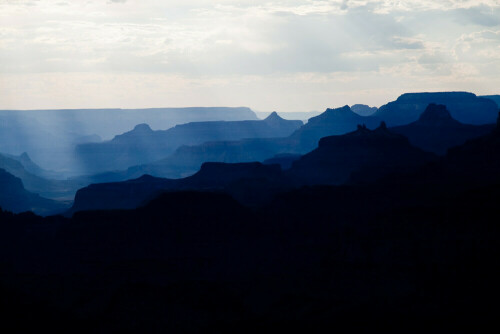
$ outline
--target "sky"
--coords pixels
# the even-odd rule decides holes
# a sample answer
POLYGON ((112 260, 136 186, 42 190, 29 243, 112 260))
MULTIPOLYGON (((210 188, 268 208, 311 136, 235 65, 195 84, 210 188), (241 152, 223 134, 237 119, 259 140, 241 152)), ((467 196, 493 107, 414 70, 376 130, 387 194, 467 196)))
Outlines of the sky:
POLYGON ((267 1, 149 0, 0 0, 0 109, 101 108, 181 107, 186 106, 247 106, 256 111, 322 111, 328 108, 358 103, 380 106, 406 92, 433 91, 470 91, 479 95, 500 93, 500 0, 400 0, 267 1))

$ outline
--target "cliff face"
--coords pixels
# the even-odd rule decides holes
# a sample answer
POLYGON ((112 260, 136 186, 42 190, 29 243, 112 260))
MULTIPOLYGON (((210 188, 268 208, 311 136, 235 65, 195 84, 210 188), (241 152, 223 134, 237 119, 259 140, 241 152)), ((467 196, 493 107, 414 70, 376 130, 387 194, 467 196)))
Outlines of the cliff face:
POLYGON ((439 93, 409 93, 401 95, 397 100, 389 103, 381 107, 374 115, 384 120, 390 126, 395 126, 404 125, 418 120, 419 116, 423 113, 428 105, 432 103, 446 105, 452 117, 462 123, 478 125, 495 123, 498 107, 492 100, 484 98, 478 97, 474 94, 465 92, 441 92, 439 93))

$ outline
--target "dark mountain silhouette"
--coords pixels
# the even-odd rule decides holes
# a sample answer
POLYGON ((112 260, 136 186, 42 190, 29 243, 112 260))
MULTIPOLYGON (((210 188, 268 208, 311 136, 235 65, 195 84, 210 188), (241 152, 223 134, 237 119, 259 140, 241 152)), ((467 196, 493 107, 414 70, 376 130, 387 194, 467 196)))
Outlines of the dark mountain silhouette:
POLYGON ((447 156, 415 173, 391 175, 372 183, 337 186, 307 186, 281 194, 263 207, 246 207, 226 194, 190 191, 164 193, 138 209, 78 212, 72 218, 54 217, 43 218, 27 214, 14 215, 0 209, 0 289, 3 327, 13 326, 18 332, 32 332, 47 328, 54 332, 160 332, 277 333, 354 331, 364 333, 395 333, 487 332, 498 327, 497 302, 500 298, 498 267, 500 229, 498 224, 500 192, 497 163, 499 138, 498 131, 450 150, 447 156), (476 175, 483 180, 476 184, 476 175))
MULTIPOLYGON (((290 164, 294 167, 287 172, 285 177, 274 174, 273 178, 279 181, 272 185, 288 189, 291 184, 337 184, 373 181, 389 174, 406 174, 418 171, 422 176, 413 175, 410 179, 418 183, 428 179, 437 184, 451 177, 450 183, 460 184, 460 179, 479 178, 474 171, 476 161, 482 162, 484 170, 491 170, 491 175, 483 173, 485 179, 494 178, 499 168, 495 163, 496 150, 500 151, 500 144, 496 135, 497 131, 474 140, 469 140, 463 145, 451 149, 450 153, 442 160, 438 160, 436 156, 413 146, 407 138, 393 132, 383 124, 373 131, 361 125, 357 130, 349 134, 322 138, 317 149, 301 157, 295 154, 286 154, 267 160, 266 165, 275 163, 287 169, 290 164), (469 151, 479 154, 477 158, 466 153, 462 154, 457 168, 455 151, 461 152, 473 144, 469 151), (424 165, 434 161, 429 168, 424 165), (486 167, 486 162, 494 164, 486 167)), ((471 126, 462 124, 452 119, 442 106, 431 106, 417 123, 425 128, 421 131, 430 131, 427 126, 457 127, 461 129, 481 129, 477 131, 486 132, 489 126, 471 126)), ((237 154, 241 154, 239 158, 245 159, 245 150, 240 150, 243 141, 237 142, 213 143, 217 150, 210 150, 210 144, 181 148, 176 154, 186 150, 190 153, 196 149, 192 156, 214 158, 213 152, 219 152, 222 159, 232 148, 231 144, 235 145, 237 154)), ((183 179, 164 181, 169 185, 161 185, 162 189, 200 189, 200 183, 188 180, 197 180, 200 175, 208 175, 203 169, 194 176, 183 179)), ((170 169, 174 175, 186 166, 176 167, 174 163, 158 166, 157 173, 170 169)), ((218 183, 217 179, 224 174, 233 175, 227 171, 218 173, 214 172, 209 174, 212 185, 218 183)), ((273 138, 269 143, 274 143, 277 150, 291 144, 285 138, 282 143, 273 138)), ((212 166, 223 171, 225 166, 230 169, 240 164, 208 164, 204 167, 212 166)), ((246 146, 253 155, 251 147, 259 141, 248 140, 246 146)), ((262 139, 261 146, 268 147, 266 139, 262 139)), ((449 131, 444 128, 442 133, 446 135, 449 131)), ((475 131, 465 132, 468 136, 471 132, 476 135, 475 131)), ((254 152, 260 152, 261 148, 257 147, 254 152)), ((240 166, 251 166, 251 162, 240 166)), ((138 175, 143 169, 135 170, 138 175)), ((241 175, 232 179, 237 180, 241 175)), ((196 164, 202 160, 195 160, 196 164)), ((129 191, 119 191, 125 193, 129 191)))
POLYGON ((372 130, 360 125, 356 131, 340 136, 331 136, 320 139, 318 148, 306 154, 292 164, 292 168, 288 172, 292 179, 301 184, 330 184, 334 185, 343 184, 350 181, 373 181, 385 175, 393 173, 407 173, 431 161, 436 160, 435 156, 412 146, 406 137, 393 133, 386 128, 383 122, 377 129, 372 130))
POLYGON ((484 125, 480 126, 465 124, 459 122, 453 119, 446 106, 442 105, 430 104, 420 116, 418 120, 407 125, 390 128, 390 131, 404 136, 408 138, 411 144, 426 151, 435 153, 443 156, 449 148, 460 145, 473 138, 483 136, 490 133, 494 129, 495 125, 484 125))
POLYGON ((500 108, 500 95, 487 95, 483 96, 480 96, 478 97, 485 98, 489 99, 493 101, 497 104, 498 108, 500 108))
POLYGON ((371 107, 367 105, 361 104, 355 104, 350 107, 352 111, 361 116, 371 116, 379 109, 376 107, 371 107))
POLYGON ((380 107, 374 115, 385 121, 390 127, 408 124, 417 120, 430 103, 441 104, 446 105, 452 117, 462 123, 475 125, 494 124, 498 110, 498 106, 490 99, 478 97, 474 94, 465 92, 440 92, 438 93, 409 93, 401 95, 397 100, 380 107))
POLYGON ((455 177, 474 185, 486 185, 500 182, 500 114, 499 112, 496 128, 488 135, 469 140, 463 145, 451 148, 445 158, 441 167, 447 171, 447 177, 451 178, 455 177))
POLYGON ((15 212, 33 211, 40 214, 51 214, 61 212, 67 208, 67 205, 59 202, 50 200, 39 196, 39 195, 28 192, 24 187, 22 181, 18 178, 7 172, 4 169, 0 168, 0 207, 7 210, 15 212))
POLYGON ((79 190, 76 194, 73 206, 69 212, 71 214, 77 211, 103 209, 129 209, 138 207, 146 203, 162 192, 187 190, 210 191, 224 191, 247 204, 253 204, 269 199, 278 191, 289 188, 290 184, 282 174, 279 165, 264 165, 258 162, 250 163, 227 164, 221 163, 204 163, 199 172, 183 179, 168 179, 153 177, 149 175, 144 175, 139 178, 122 182, 94 184, 79 190), (256 198, 254 192, 258 194, 256 198))
POLYGON ((364 124, 374 129, 380 122, 377 118, 360 116, 352 112, 349 106, 336 109, 328 109, 320 115, 312 118, 304 125, 288 137, 278 138, 245 139, 238 141, 231 141, 209 142, 199 145, 179 147, 170 157, 149 164, 131 167, 128 171, 112 175, 120 175, 123 179, 135 177, 146 174, 162 177, 177 178, 191 175, 199 169, 203 162, 221 162, 232 163, 258 161, 264 161, 273 157, 278 154, 304 154, 317 147, 320 138, 327 136, 346 133, 355 130, 358 124, 364 124))
POLYGON ((259 163, 238 163, 234 164, 216 163, 204 163, 198 173, 183 179, 162 179, 146 175, 137 179, 121 182, 91 185, 77 192, 74 205, 70 213, 83 210, 106 209, 122 209, 135 208, 162 191, 187 190, 214 190, 225 191, 248 204, 254 204, 296 185, 311 184, 343 184, 348 182, 373 181, 385 175, 393 173, 407 173, 437 158, 434 155, 413 147, 405 137, 392 133, 383 125, 372 131, 363 126, 359 126, 357 131, 343 135, 322 138, 318 148, 298 159, 294 155, 291 169, 284 175, 278 165, 263 165, 259 163), (261 193, 260 198, 250 195, 245 197, 241 195, 251 191, 249 187, 253 188, 253 193, 261 193))
MULTIPOLYGON (((119 205, 136 209, 78 211, 70 218, 59 216, 40 217, 31 213, 14 214, 6 210, 22 211, 54 204, 24 190, 21 180, 0 169, 0 303, 2 326, 15 332, 30 333, 47 329, 56 333, 163 333, 271 333, 319 332, 404 333, 489 332, 498 327, 500 233, 498 204, 500 200, 500 113, 497 127, 490 133, 451 148, 440 158, 411 146, 410 141, 383 126, 372 130, 362 126, 347 135, 322 137, 317 148, 293 163, 292 170, 281 171, 278 165, 207 163, 194 176, 178 180, 160 179, 148 176, 125 182, 90 186, 79 193, 94 209, 119 205), (322 184, 339 182, 333 175, 342 175, 341 186, 322 184)), ((418 121, 427 126, 449 127, 457 125, 442 106, 430 106, 418 121)), ((276 143, 275 149, 300 147, 299 142, 283 139, 260 139, 276 143)), ((246 143, 250 149, 253 139, 229 143, 246 143)), ((294 156, 276 156, 285 160, 294 156)))
POLYGON ((154 131, 146 124, 137 125, 133 130, 118 136, 110 141, 102 143, 77 145, 76 151, 79 158, 85 166, 86 170, 92 173, 96 173, 113 170, 122 170, 132 166, 152 162, 168 156, 174 152, 178 147, 185 145, 194 145, 214 141, 231 141, 246 138, 259 138, 284 137, 289 135, 302 125, 302 121, 290 121, 282 119, 274 112, 262 121, 237 121, 227 122, 223 121, 205 122, 196 122, 179 125, 167 130, 159 131, 154 131))

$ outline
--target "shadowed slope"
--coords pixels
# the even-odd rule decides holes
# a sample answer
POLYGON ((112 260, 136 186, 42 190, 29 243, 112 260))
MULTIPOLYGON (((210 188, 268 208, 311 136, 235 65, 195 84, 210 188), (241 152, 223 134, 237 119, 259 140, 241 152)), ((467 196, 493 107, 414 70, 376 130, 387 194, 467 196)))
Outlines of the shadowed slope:
POLYGON ((400 134, 408 138, 411 144, 426 151, 444 155, 449 148, 463 144, 470 139, 486 135, 493 130, 494 125, 484 125, 480 126, 465 124, 459 122, 452 118, 450 113, 444 105, 429 104, 425 111, 422 113, 417 121, 407 125, 391 128, 389 131, 400 134))
POLYGON ((500 108, 500 95, 488 95, 486 96, 481 96, 479 97, 486 98, 492 100, 496 103, 499 108, 500 108))
POLYGON ((351 110, 361 116, 371 116, 379 109, 376 107, 371 107, 367 105, 361 104, 356 104, 351 106, 351 110))
POLYGON ((137 179, 122 182, 94 184, 79 190, 76 194, 74 204, 69 213, 85 210, 106 209, 124 209, 135 208, 146 203, 162 192, 191 190, 206 191, 226 191, 236 198, 247 204, 255 204, 270 199, 279 190, 289 188, 289 183, 284 178, 278 165, 265 165, 255 162, 251 163, 225 164, 221 163, 204 163, 198 173, 183 179, 164 179, 145 175, 137 179))
MULTIPOLYGON (((186 192, 164 194, 143 207, 135 210, 80 212, 71 219, 57 220, 0 212, 0 305, 4 310, 4 323, 24 332, 38 331, 43 327, 58 332, 101 332, 270 333, 321 332, 400 333, 487 332, 498 327, 497 302, 499 298, 498 279, 500 186, 492 184, 469 191, 456 192, 439 184, 416 182, 408 187, 397 179, 391 184, 386 181, 363 185, 304 187, 281 196, 264 208, 248 209, 224 194, 186 192)), ((492 137, 473 147, 489 147, 492 137)))
POLYGON ((351 181, 372 181, 385 175, 393 173, 406 173, 436 159, 434 155, 413 147, 405 137, 389 132, 384 123, 374 131, 360 125, 356 131, 340 136, 331 136, 320 139, 318 148, 305 155, 293 163, 292 167, 288 172, 291 177, 300 184, 341 184, 351 181))

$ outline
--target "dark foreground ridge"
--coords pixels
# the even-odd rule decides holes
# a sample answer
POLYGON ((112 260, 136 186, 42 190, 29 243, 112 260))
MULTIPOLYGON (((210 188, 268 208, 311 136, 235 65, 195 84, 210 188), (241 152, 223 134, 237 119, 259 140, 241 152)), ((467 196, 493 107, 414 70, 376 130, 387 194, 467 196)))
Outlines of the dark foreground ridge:
MULTIPOLYGON (((11 332, 30 333, 48 329, 52 332, 111 333, 137 332, 152 333, 298 333, 311 332, 412 333, 477 332, 498 331, 499 270, 500 124, 493 131, 450 148, 441 158, 412 145, 411 141, 382 124, 371 129, 362 125, 348 134, 324 137, 313 151, 293 161, 290 169, 283 171, 279 165, 255 163, 207 163, 193 176, 175 180, 144 176, 134 180, 90 186, 80 191, 71 218, 56 216, 43 218, 30 213, 15 214, 0 210, 0 290, 1 324, 11 332)), ((453 123, 443 106, 431 106, 419 121, 453 123)), ((22 193, 22 181, 4 172, 6 189, 22 193)))
POLYGON ((238 163, 234 164, 214 163, 204 163, 198 173, 183 179, 164 179, 145 175, 137 179, 113 183, 94 184, 79 190, 76 194, 74 204, 67 214, 70 215, 76 212, 86 210, 113 209, 130 209, 139 207, 163 192, 194 190, 203 191, 224 191, 229 193, 234 197, 247 204, 260 204, 271 199, 277 192, 292 188, 292 184, 281 171, 280 165, 266 165, 256 162, 254 163, 238 163))
MULTIPOLYGON (((500 198, 500 130, 451 150, 442 160, 432 162, 415 172, 387 176, 375 182, 349 185, 304 187, 283 193, 263 207, 246 207, 225 192, 165 192, 138 209, 78 212, 71 218, 16 215, 0 211, 0 288, 2 292, 3 326, 13 325, 21 333, 50 327, 52 331, 90 332, 208 332, 231 333, 329 331, 442 333, 451 330, 483 332, 497 326, 499 233, 497 204, 500 198)), ((230 174, 266 176, 278 172, 277 167, 245 164, 235 166, 208 164, 195 180, 214 186, 209 176, 220 171, 227 181, 233 179, 230 174)), ((382 127, 373 131, 363 128, 349 135, 349 140, 378 137, 400 141, 400 137, 382 127)), ((348 140, 332 137, 322 141, 322 147, 338 140, 348 140)), ((155 183, 157 179, 145 177, 132 182, 155 183)))

